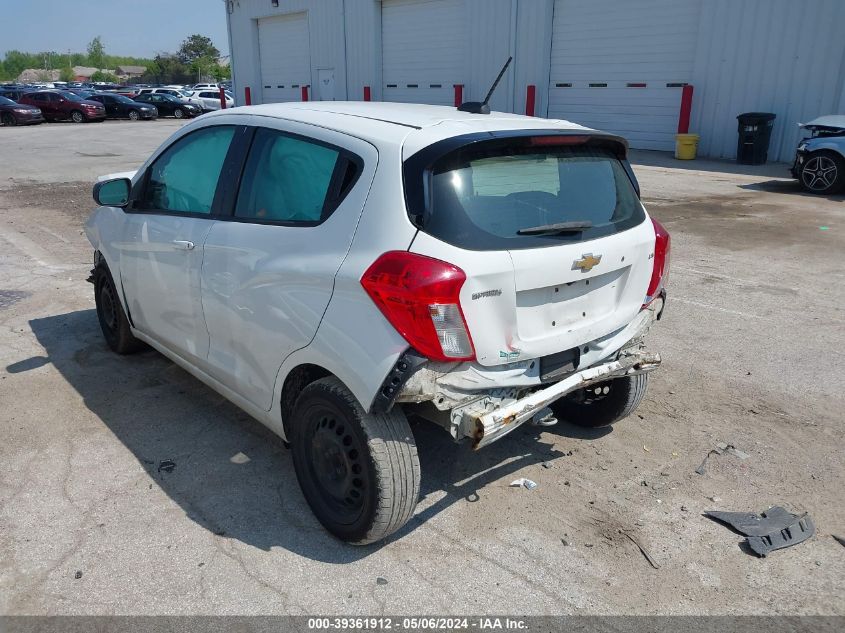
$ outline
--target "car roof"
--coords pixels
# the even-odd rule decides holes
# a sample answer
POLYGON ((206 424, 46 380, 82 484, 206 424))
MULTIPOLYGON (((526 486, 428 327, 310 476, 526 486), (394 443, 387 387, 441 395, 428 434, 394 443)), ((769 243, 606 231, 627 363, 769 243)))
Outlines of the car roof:
POLYGON ((467 134, 508 130, 594 130, 565 120, 547 119, 502 112, 492 112, 487 115, 463 112, 449 106, 385 102, 341 101, 292 102, 241 107, 217 111, 206 115, 203 119, 212 120, 216 117, 234 114, 263 116, 296 121, 336 130, 377 144, 387 143, 404 145, 404 152, 407 157, 433 143, 446 138, 467 134))

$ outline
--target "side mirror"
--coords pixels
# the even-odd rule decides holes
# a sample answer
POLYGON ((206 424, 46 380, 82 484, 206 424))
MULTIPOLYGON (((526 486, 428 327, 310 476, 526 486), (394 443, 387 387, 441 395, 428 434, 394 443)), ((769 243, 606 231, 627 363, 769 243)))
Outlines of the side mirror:
POLYGON ((93 190, 93 197, 96 203, 101 206, 125 207, 128 203, 131 186, 131 181, 126 178, 119 178, 115 179, 102 181, 95 183, 93 190))

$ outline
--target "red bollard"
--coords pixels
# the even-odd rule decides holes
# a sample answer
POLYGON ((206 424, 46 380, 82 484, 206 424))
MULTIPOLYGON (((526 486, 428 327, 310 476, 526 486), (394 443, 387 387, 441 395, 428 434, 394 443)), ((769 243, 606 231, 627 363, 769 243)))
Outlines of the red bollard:
POLYGON ((303 85, 301 88, 301 99, 304 103, 305 102, 309 101, 308 89, 308 85, 303 85))
POLYGON ((225 90, 222 86, 220 87, 219 88, 219 93, 221 105, 221 109, 226 109, 227 105, 226 104, 226 99, 225 90))
POLYGON ((454 103, 455 107, 460 106, 463 102, 463 84, 453 84, 454 92, 454 103))
POLYGON ((687 134, 689 130, 693 92, 693 85, 685 85, 682 89, 681 103, 679 116, 678 129, 678 134, 687 134))
POLYGON ((371 101, 371 87, 369 86, 364 86, 363 91, 363 97, 364 101, 371 101))
POLYGON ((528 85, 527 88, 526 99, 526 103, 525 114, 528 116, 535 116, 535 109, 536 89, 536 85, 528 85))
POLYGON ((245 87, 245 105, 248 105, 247 106, 251 105, 251 91, 250 87, 245 87))

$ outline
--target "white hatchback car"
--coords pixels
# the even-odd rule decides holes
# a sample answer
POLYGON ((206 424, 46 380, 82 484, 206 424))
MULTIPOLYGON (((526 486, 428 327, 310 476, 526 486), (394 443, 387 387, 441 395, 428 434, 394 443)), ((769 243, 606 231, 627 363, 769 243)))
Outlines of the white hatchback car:
POLYGON ((113 176, 94 185, 97 208, 85 226, 95 251, 92 275, 99 321, 107 343, 120 354, 149 344, 289 441, 299 483, 318 520, 333 534, 352 543, 373 543, 400 528, 413 514, 420 488, 420 467, 408 415, 428 420, 475 448, 486 446, 526 422, 547 426, 561 419, 584 426, 605 426, 631 413, 643 399, 648 373, 661 363, 658 355, 644 350, 643 335, 663 310, 670 243, 668 233, 645 213, 622 138, 565 122, 502 113, 474 114, 440 106, 353 102, 269 104, 215 112, 179 128, 130 179, 113 176))
MULTIPOLYGON (((202 107, 204 111, 211 111, 221 109, 221 105, 219 89, 206 89, 202 90, 195 90, 191 92, 191 96, 197 99, 202 103, 202 107)), ((224 92, 226 101, 226 107, 231 109, 235 105, 234 100, 231 94, 224 92)))

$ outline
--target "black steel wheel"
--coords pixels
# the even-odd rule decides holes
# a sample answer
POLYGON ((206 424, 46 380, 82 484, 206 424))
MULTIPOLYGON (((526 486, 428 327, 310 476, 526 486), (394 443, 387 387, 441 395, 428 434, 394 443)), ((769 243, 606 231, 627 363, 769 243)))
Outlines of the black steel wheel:
POLYGON ((637 409, 647 390, 648 374, 640 374, 615 379, 591 385, 570 394, 550 405, 557 418, 578 426, 593 428, 608 426, 628 416, 637 409))
POLYGON ((0 116, 0 123, 3 126, 15 126, 17 122, 15 118, 11 113, 7 112, 3 112, 0 116))
POLYGON ((130 325, 119 299, 116 287, 108 268, 101 264, 96 270, 94 277, 96 311, 102 332, 107 343, 112 350, 119 354, 129 354, 144 348, 144 344, 131 333, 130 325))
POLYGON ((305 386, 297 401, 291 421, 291 441, 295 470, 304 495, 316 517, 328 531, 344 541, 356 544, 366 544, 380 540, 400 528, 412 516, 419 492, 420 471, 414 439, 405 416, 398 408, 386 414, 373 415, 365 412, 351 393, 337 378, 328 377, 305 386))

